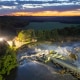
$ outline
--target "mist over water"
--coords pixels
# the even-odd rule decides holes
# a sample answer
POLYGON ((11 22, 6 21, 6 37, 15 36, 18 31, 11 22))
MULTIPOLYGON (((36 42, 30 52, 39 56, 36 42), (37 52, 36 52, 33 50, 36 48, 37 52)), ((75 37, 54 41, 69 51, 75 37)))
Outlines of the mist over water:
POLYGON ((66 43, 60 44, 60 43, 46 44, 40 44, 33 48, 34 49, 27 50, 27 52, 22 53, 18 54, 18 58, 17 56, 18 60, 18 61, 22 59, 22 64, 24 64, 29 61, 31 61, 25 58, 29 57, 32 57, 38 54, 39 52, 46 55, 47 54, 51 51, 55 51, 57 54, 61 54, 63 56, 68 58, 71 52, 71 54, 76 54, 77 58, 78 56, 77 60, 72 64, 74 64, 78 67, 80 67, 80 42, 69 42, 71 43, 66 43), (34 53, 35 53, 35 54, 34 55, 34 53), (24 59, 24 60, 23 61, 23 59, 24 59))
POLYGON ((70 42, 70 43, 56 44, 57 43, 49 45, 45 44, 43 44, 37 47, 39 47, 42 51, 42 49, 46 50, 50 50, 48 51, 52 50, 58 53, 59 54, 63 55, 65 57, 69 57, 70 53, 73 54, 75 54, 77 57, 77 59, 78 60, 74 61, 73 65, 74 63, 79 69, 80 67, 80 42, 70 42))
MULTIPOLYGON (((56 80, 54 79, 60 80, 60 77, 61 79, 61 80, 65 80, 65 79, 67 80, 72 79, 71 76, 67 75, 69 76, 65 76, 63 77, 62 75, 62 79, 61 77, 59 74, 57 74, 55 70, 58 68, 55 68, 55 69, 49 66, 39 62, 35 61, 35 56, 39 54, 39 53, 42 54, 44 53, 46 55, 48 53, 52 50, 56 52, 58 53, 56 54, 60 54, 64 56, 64 57, 68 56, 67 57, 69 56, 69 52, 73 53, 71 54, 76 54, 78 57, 78 59, 71 64, 73 64, 77 66, 77 68, 80 68, 80 42, 70 42, 72 43, 67 43, 59 44, 61 43, 46 44, 40 44, 36 46, 29 49, 27 49, 27 51, 20 53, 17 55, 17 59, 19 63, 19 65, 16 78, 15 80, 28 80, 26 79, 31 80, 56 80)), ((69 60, 68 62, 70 62, 69 60)))

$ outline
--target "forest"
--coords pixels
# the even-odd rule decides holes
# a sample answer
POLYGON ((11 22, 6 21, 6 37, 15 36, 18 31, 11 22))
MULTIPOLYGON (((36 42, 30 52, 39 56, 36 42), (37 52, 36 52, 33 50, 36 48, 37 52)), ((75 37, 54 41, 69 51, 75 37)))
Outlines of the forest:
POLYGON ((30 39, 37 39, 39 41, 50 41, 54 42, 63 41, 67 40, 66 41, 68 40, 66 38, 70 37, 68 38, 72 41, 78 41, 80 36, 80 27, 79 26, 77 27, 66 27, 62 29, 58 29, 48 30, 44 29, 46 30, 38 30, 30 29, 26 30, 28 29, 24 30, 23 30, 18 33, 18 37, 20 41, 26 41, 28 38, 30 42, 30 39))

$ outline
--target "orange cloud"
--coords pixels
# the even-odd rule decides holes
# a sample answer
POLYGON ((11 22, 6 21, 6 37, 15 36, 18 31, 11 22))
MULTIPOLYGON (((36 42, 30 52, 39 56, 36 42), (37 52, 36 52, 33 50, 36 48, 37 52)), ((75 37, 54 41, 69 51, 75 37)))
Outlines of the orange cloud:
POLYGON ((80 10, 76 11, 61 11, 63 12, 55 11, 46 11, 34 12, 17 12, 9 14, 11 16, 80 16, 80 10))

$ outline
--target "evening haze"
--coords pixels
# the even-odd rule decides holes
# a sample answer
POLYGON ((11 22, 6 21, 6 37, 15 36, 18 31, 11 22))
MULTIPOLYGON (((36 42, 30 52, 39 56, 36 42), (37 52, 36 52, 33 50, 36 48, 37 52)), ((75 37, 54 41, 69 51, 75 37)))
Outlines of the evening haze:
POLYGON ((80 16, 80 0, 0 0, 0 16, 8 15, 9 16, 80 16))

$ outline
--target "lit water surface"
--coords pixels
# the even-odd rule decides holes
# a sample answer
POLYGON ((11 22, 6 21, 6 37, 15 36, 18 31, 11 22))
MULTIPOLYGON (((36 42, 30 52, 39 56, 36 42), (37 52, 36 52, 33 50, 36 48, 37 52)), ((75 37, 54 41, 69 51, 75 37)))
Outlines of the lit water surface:
MULTIPOLYGON (((42 63, 35 61, 33 61, 25 59, 21 61, 23 62, 21 63, 23 64, 19 65, 16 78, 15 80, 69 80, 69 79, 73 80, 72 76, 68 75, 70 76, 67 75, 63 76, 56 73, 55 69, 52 68, 42 63)), ((75 62, 75 63, 79 68, 80 66, 79 62, 80 64, 80 42, 75 42, 71 43, 65 43, 60 45, 58 44, 54 44, 50 45, 44 44, 39 45, 36 47, 34 47, 40 50, 55 50, 56 52, 66 56, 68 51, 68 50, 74 53, 74 55, 76 51, 78 53, 76 53, 78 56, 78 58, 75 62)), ((28 56, 26 55, 31 56, 31 54, 30 55, 28 54, 30 51, 30 50, 27 52, 18 54, 18 59, 19 59, 23 56, 28 56)), ((33 51, 32 49, 31 53, 32 51, 33 51)))

